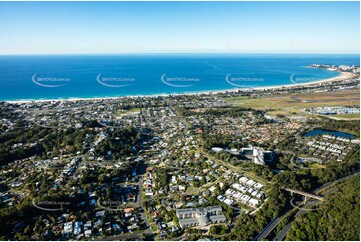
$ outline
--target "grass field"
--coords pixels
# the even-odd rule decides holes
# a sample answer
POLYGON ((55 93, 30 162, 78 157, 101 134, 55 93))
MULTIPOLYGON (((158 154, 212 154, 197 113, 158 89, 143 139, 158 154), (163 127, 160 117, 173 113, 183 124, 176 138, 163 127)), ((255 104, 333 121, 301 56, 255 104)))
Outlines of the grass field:
POLYGON ((115 114, 115 116, 120 117, 118 116, 123 116, 129 113, 138 112, 140 111, 140 108, 131 108, 133 109, 125 110, 117 110, 115 114))
POLYGON ((360 118, 360 114, 339 114, 337 115, 332 115, 329 117, 336 118, 341 118, 354 119, 358 119, 360 118))
MULTIPOLYGON (((360 89, 355 90, 340 92, 315 93, 303 94, 292 94, 272 96, 258 98, 242 97, 238 97, 224 98, 224 101, 228 102, 241 107, 248 107, 256 109, 264 110, 275 109, 267 113, 274 115, 279 114, 287 115, 297 113, 297 114, 302 113, 304 108, 311 107, 339 106, 354 105, 360 105, 360 89)), ((342 118, 357 118, 357 115, 343 115, 341 116, 337 115, 337 117, 342 118)))

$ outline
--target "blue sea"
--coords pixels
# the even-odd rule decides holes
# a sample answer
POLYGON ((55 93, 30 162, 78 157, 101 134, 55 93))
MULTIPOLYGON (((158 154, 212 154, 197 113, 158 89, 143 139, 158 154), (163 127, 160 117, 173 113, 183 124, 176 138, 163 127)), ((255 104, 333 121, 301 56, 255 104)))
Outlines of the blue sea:
POLYGON ((238 88, 252 88, 283 85, 309 82, 337 76, 339 73, 323 69, 309 68, 310 64, 360 65, 360 55, 297 55, 275 54, 139 54, 132 55, 28 55, 0 56, 0 100, 30 100, 111 97, 137 95, 176 94, 206 91, 227 90, 238 88))

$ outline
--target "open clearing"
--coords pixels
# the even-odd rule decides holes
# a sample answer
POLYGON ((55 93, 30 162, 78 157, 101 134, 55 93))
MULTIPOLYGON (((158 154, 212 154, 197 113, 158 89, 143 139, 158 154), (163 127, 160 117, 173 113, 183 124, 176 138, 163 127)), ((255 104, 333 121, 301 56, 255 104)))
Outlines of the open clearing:
POLYGON ((141 109, 139 108, 131 108, 133 109, 125 110, 118 110, 115 112, 115 116, 119 117, 122 116, 123 116, 129 113, 133 113, 140 112, 141 109))
MULTIPOLYGON (((267 110, 272 109, 275 111, 270 111, 269 114, 280 114, 287 115, 297 113, 302 113, 304 108, 311 107, 339 106, 354 105, 360 106, 360 90, 358 89, 347 91, 328 92, 320 93, 298 94, 293 93, 284 95, 270 96, 258 98, 244 97, 238 97, 224 98, 224 101, 231 103, 240 107, 247 107, 256 109, 267 110)), ((357 115, 342 115, 338 118, 356 118, 357 115)))

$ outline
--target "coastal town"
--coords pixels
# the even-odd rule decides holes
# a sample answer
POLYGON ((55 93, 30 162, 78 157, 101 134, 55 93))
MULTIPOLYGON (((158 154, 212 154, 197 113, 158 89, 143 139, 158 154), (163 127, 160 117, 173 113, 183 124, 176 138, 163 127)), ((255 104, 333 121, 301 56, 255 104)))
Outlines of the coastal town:
POLYGON ((96 1, 0 1, 0 133, 0 241, 278 241, 361 241, 360 224, 360 90, 360 1, 256 1, 197 1, 193 0, 141 1, 134 0, 96 1))
POLYGON ((278 88, 184 95, 173 95, 103 99, 65 100, 18 102, 1 102, 0 123, 1 131, 0 206, 2 230, 0 235, 2 240, 167 240, 204 240, 233 239, 239 226, 240 221, 254 219, 261 221, 251 236, 259 234, 273 215, 263 215, 268 211, 287 211, 286 201, 294 196, 286 189, 298 189, 302 192, 314 189, 308 179, 318 179, 321 186, 328 167, 335 163, 344 164, 348 172, 353 172, 358 163, 350 160, 359 149, 359 132, 344 122, 341 130, 350 132, 347 137, 328 132, 328 122, 339 114, 359 114, 359 99, 343 106, 330 106, 326 103, 301 107, 288 113, 281 112, 267 106, 256 108, 237 105, 238 98, 246 98, 252 101, 277 95, 294 95, 296 90, 298 95, 327 92, 347 94, 359 88, 359 73, 350 78, 329 82, 278 88), (299 184, 291 171, 303 176, 299 184), (12 211, 19 211, 16 216, 12 211))

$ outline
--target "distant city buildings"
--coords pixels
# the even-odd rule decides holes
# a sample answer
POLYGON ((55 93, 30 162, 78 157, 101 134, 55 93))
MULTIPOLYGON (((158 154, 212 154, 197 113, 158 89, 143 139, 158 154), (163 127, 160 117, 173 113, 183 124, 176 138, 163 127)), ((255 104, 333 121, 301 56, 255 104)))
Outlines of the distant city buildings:
POLYGON ((311 67, 320 68, 325 68, 332 71, 344 71, 356 73, 360 73, 360 67, 354 65, 348 66, 350 65, 338 65, 340 66, 335 65, 319 64, 311 64, 311 67))

